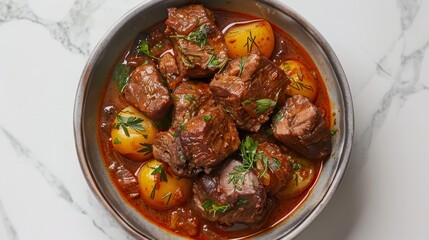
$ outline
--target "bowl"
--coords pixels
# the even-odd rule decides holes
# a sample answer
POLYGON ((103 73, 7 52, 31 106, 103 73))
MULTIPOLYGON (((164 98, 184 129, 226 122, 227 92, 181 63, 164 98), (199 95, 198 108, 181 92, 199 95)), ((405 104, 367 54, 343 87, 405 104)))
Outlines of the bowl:
POLYGON ((106 84, 109 79, 109 73, 119 57, 140 31, 145 29, 167 17, 167 8, 183 6, 192 3, 199 3, 209 8, 233 11, 263 18, 284 30, 305 48, 317 66, 324 79, 336 118, 336 128, 340 130, 333 138, 333 151, 331 156, 324 166, 316 183, 307 198, 292 215, 260 234, 252 238, 257 239, 263 239, 294 238, 314 220, 327 204, 335 192, 344 174, 351 153, 354 125, 352 99, 346 77, 334 52, 327 42, 315 28, 297 13, 279 1, 261 0, 219 0, 215 1, 205 0, 197 1, 175 0, 162 1, 155 0, 140 4, 123 16, 106 34, 92 52, 83 71, 77 91, 74 112, 74 129, 76 148, 83 173, 92 191, 101 203, 130 234, 139 239, 177 239, 181 237, 163 229, 143 217, 130 206, 121 196, 110 179, 102 158, 97 136, 99 110, 106 84))

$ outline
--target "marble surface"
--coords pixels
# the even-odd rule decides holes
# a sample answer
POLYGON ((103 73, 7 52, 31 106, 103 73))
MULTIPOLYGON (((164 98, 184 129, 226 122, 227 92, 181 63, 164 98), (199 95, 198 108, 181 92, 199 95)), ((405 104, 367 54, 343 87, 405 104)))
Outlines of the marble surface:
MULTIPOLYGON (((429 146, 429 107, 429 33, 427 25, 429 21, 429 1, 417 0, 359 0, 327 0, 323 1, 301 0, 284 0, 313 24, 331 44, 342 64, 349 81, 355 105, 356 131, 354 149, 348 170, 339 189, 321 214, 297 239, 428 239, 429 193, 429 163, 425 148, 429 146)), ((72 125, 74 97, 82 69, 90 52, 104 33, 121 15, 141 1, 134 0, 0 0, 0 239, 132 239, 108 214, 93 196, 82 175, 75 150, 72 125)))

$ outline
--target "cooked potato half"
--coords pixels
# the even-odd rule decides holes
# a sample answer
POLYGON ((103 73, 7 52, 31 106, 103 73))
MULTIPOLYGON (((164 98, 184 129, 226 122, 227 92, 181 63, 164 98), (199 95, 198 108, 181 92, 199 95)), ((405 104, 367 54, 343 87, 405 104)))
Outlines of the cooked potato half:
POLYGON ((111 140, 114 149, 128 158, 133 160, 140 161, 146 160, 152 158, 152 144, 158 131, 158 130, 153 121, 144 115, 132 106, 128 106, 119 112, 114 121, 112 130, 111 131, 111 140))
POLYGON ((234 58, 246 56, 253 48, 257 47, 265 57, 269 58, 273 52, 274 44, 274 36, 272 28, 270 24, 264 20, 253 22, 250 23, 235 25, 228 29, 225 34, 225 41, 228 48, 228 54, 230 58, 234 59, 234 58))
POLYGON ((306 159, 302 158, 297 158, 297 157, 290 160, 292 165, 293 170, 293 174, 292 178, 288 183, 281 191, 277 193, 277 196, 282 199, 287 199, 295 197, 299 195, 309 188, 314 181, 316 174, 314 163, 306 159))
POLYGON ((280 66, 290 78, 291 82, 286 89, 285 93, 290 96, 299 95, 303 95, 307 97, 310 101, 314 103, 317 97, 318 91, 318 84, 315 72, 308 71, 308 68, 298 61, 294 60, 290 60, 283 62, 280 66))
POLYGON ((143 164, 138 174, 138 180, 142 198, 146 204, 153 208, 160 210, 167 210, 187 202, 190 198, 192 194, 192 180, 185 178, 178 179, 171 171, 168 166, 154 159, 143 164))

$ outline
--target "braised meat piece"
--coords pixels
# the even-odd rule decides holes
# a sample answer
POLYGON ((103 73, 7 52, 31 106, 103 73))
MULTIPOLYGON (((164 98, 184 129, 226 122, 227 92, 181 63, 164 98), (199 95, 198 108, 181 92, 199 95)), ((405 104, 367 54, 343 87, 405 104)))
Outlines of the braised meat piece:
POLYGON ((159 68, 162 75, 167 82, 167 86, 170 90, 174 90, 178 84, 184 80, 183 76, 180 72, 175 58, 172 53, 168 52, 167 52, 161 56, 159 63, 159 68))
POLYGON ((133 173, 120 163, 118 162, 114 162, 109 166, 109 170, 117 180, 119 186, 123 191, 125 194, 131 198, 135 198, 140 196, 140 190, 137 178, 133 173))
POLYGON ((257 150, 258 153, 262 154, 262 158, 266 160, 266 164, 260 158, 256 163, 256 167, 254 170, 260 179, 261 182, 265 187, 267 191, 274 194, 282 189, 290 181, 292 177, 293 171, 292 167, 290 163, 290 156, 284 153, 278 145, 273 143, 267 142, 259 142, 257 150))
POLYGON ((132 72, 128 83, 124 90, 124 95, 127 101, 150 118, 156 120, 162 119, 168 112, 172 103, 168 89, 162 84, 162 78, 154 64, 145 64, 138 67, 132 72))
POLYGON ((165 32, 168 37, 173 41, 176 60, 181 74, 186 77, 194 78, 209 77, 226 63, 228 59, 227 53, 227 49, 222 32, 218 28, 215 24, 215 19, 212 12, 200 5, 191 5, 180 8, 169 8, 166 23, 167 28, 165 32))
POLYGON ((214 97, 225 109, 233 118, 238 128, 253 132, 257 132, 260 128, 262 124, 269 120, 269 116, 272 112, 276 104, 277 98, 289 83, 289 80, 282 70, 269 60, 263 56, 259 51, 255 51, 244 57, 232 60, 222 73, 216 74, 210 85, 214 97))
POLYGON ((287 100, 286 103, 275 117, 272 125, 274 137, 279 140, 288 147, 297 152, 310 159, 318 159, 326 157, 331 154, 331 135, 328 126, 318 108, 314 105, 305 97, 301 95, 295 95, 287 100))
POLYGON ((176 232, 184 233, 187 235, 191 237, 195 237, 199 232, 200 222, 199 220, 193 213, 190 209, 180 208, 179 208, 171 213, 170 224, 170 228, 174 230, 176 232))
POLYGON ((211 91, 208 84, 200 82, 187 81, 180 84, 174 91, 172 95, 174 106, 172 121, 172 125, 175 126, 186 123, 192 118, 198 115, 215 106, 211 91))
POLYGON ((220 107, 214 107, 199 115, 191 119, 185 124, 180 126, 180 131, 179 135, 181 147, 189 167, 203 168, 206 173, 210 173, 213 168, 238 149, 240 142, 237 130, 230 116, 220 107))
POLYGON ((172 171, 179 177, 194 177, 203 170, 199 168, 193 168, 189 166, 184 156, 179 142, 179 138, 175 137, 175 133, 171 133, 169 130, 165 132, 159 132, 156 136, 155 140, 153 144, 153 155, 156 160, 162 161, 166 163, 170 166, 172 171))
POLYGON ((227 225, 231 225, 235 223, 243 223, 248 224, 257 223, 263 219, 266 208, 266 193, 263 185, 259 182, 258 178, 251 170, 244 174, 244 181, 239 181, 235 187, 229 180, 230 174, 234 169, 242 166, 242 163, 236 160, 228 159, 218 170, 209 175, 204 175, 195 181, 193 187, 194 196, 193 201, 196 208, 203 217, 211 221, 215 221, 227 225))

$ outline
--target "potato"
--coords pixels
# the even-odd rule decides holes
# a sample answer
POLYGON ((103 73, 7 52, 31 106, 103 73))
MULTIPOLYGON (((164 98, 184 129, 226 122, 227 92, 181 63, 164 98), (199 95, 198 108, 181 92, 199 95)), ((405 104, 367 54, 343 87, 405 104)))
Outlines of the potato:
POLYGON ((167 210, 185 203, 189 200, 192 194, 192 180, 185 178, 178 179, 172 172, 168 166, 154 159, 143 164, 138 173, 138 179, 141 195, 144 202, 151 207, 158 210, 167 210))
POLYGON ((291 82, 286 89, 285 93, 289 96, 299 95, 303 95, 307 97, 310 101, 314 103, 317 97, 318 91, 318 82, 316 77, 315 72, 310 72, 307 67, 298 61, 294 60, 290 60, 283 62, 279 67, 284 70, 291 80, 291 82))
POLYGON ((306 159, 302 158, 295 157, 290 160, 292 165, 293 171, 292 179, 288 183, 282 190, 277 193, 277 197, 284 199, 287 199, 295 197, 299 195, 309 188, 313 183, 317 173, 315 167, 314 163, 306 159))
POLYGON ((114 149, 128 158, 133 160, 140 161, 146 160, 152 158, 152 144, 158 131, 158 130, 153 121, 145 116, 132 106, 128 106, 121 111, 115 118, 111 132, 111 140, 114 149))
POLYGON ((247 55, 253 48, 257 47, 265 57, 269 58, 273 52, 274 46, 274 35, 270 23, 264 20, 260 21, 252 22, 244 24, 239 24, 233 26, 227 30, 224 36, 226 44, 228 48, 228 53, 229 57, 233 59, 239 57, 243 57, 247 55))

